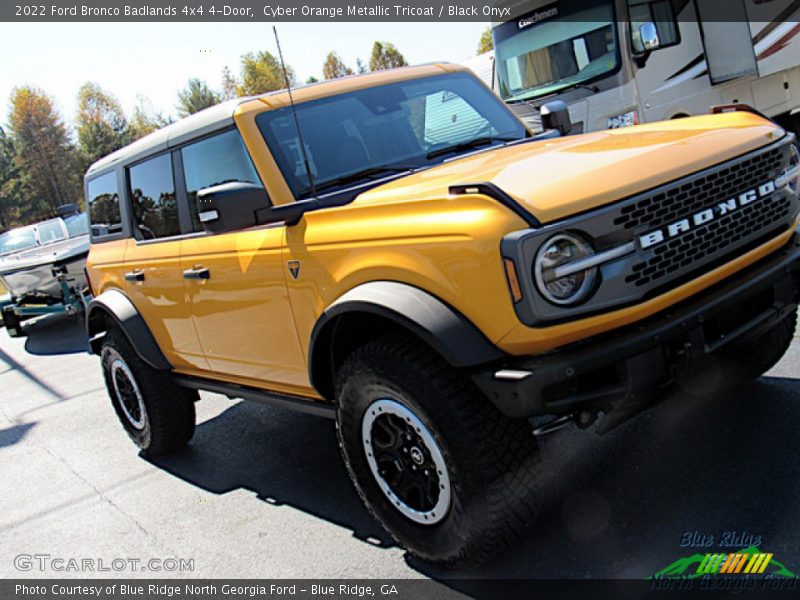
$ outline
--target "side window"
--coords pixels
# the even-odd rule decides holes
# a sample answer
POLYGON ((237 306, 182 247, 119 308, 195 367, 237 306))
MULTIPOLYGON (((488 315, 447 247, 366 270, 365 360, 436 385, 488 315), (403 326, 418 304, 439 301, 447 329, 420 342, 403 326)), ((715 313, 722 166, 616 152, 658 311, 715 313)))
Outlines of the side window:
POLYGON ((105 236, 111 236, 123 232, 120 213, 119 196, 116 173, 111 172, 89 180, 87 186, 87 201, 92 235, 99 240, 105 236))
POLYGON ((190 213, 194 231, 203 231, 203 229, 197 215, 196 195, 199 190, 215 185, 235 181, 262 185, 238 131, 230 130, 186 146, 181 151, 190 213))
POLYGON ((144 239, 152 239, 180 234, 180 230, 171 155, 166 153, 129 168, 129 181, 132 210, 135 224, 144 239))

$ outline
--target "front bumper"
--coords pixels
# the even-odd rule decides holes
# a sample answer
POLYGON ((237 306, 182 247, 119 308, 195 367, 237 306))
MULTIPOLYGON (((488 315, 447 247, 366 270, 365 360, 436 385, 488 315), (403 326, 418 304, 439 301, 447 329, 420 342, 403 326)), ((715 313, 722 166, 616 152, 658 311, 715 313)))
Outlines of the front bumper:
POLYGON ((604 432, 655 402, 659 392, 674 383, 678 369, 685 365, 700 361, 736 340, 742 340, 768 330, 797 308, 800 286, 800 233, 796 233, 781 249, 708 290, 648 319, 614 332, 586 340, 540 357, 514 358, 472 374, 474 381, 502 413, 515 418, 549 415, 563 415, 586 410, 603 412, 607 414, 600 426, 604 432))

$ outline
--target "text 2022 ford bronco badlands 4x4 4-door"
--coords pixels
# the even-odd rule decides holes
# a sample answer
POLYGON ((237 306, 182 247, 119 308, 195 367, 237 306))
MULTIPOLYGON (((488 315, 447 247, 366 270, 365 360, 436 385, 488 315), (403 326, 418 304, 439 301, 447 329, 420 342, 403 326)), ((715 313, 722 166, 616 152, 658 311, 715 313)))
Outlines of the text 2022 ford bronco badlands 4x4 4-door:
MULTIPOLYGON (((549 416, 606 431, 659 399, 670 386, 703 391, 757 377, 780 359, 793 337, 798 289, 798 155, 791 135, 759 115, 744 110, 577 136, 531 135, 509 109, 469 72, 453 65, 428 65, 347 78, 222 104, 177 122, 95 163, 86 174, 85 189, 93 228, 88 274, 95 297, 86 314, 92 349, 99 355, 113 405, 126 431, 145 454, 156 455, 181 447, 193 436, 198 390, 207 390, 335 417, 344 462, 363 501, 390 533, 416 556, 442 565, 482 562, 522 533, 536 515, 537 444, 530 419, 549 416)), ((555 105, 545 120, 565 128, 563 111, 555 105)))

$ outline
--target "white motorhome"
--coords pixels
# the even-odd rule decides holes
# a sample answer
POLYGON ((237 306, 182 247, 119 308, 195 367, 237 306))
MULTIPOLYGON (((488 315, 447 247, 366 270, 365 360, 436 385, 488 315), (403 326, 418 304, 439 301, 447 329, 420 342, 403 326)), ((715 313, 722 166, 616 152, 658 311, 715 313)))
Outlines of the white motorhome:
POLYGON ((800 0, 557 0, 529 0, 515 4, 511 12, 522 16, 493 26, 494 52, 467 62, 535 130, 542 129, 537 109, 543 102, 558 98, 568 103, 575 133, 707 113, 712 105, 747 104, 796 132, 800 125, 800 0))

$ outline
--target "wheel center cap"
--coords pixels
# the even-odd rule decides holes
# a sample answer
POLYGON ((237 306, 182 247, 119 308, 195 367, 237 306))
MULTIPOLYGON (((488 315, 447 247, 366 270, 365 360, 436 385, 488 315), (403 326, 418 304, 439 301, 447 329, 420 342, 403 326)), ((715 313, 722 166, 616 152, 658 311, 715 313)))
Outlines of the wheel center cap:
POLYGON ((424 457, 423 453, 417 446, 413 446, 409 452, 411 458, 415 464, 420 465, 424 462, 424 457))

